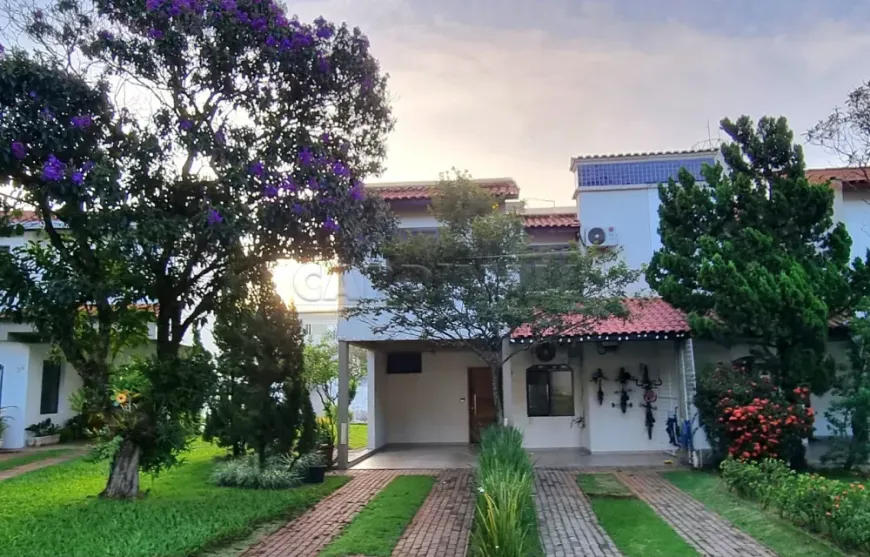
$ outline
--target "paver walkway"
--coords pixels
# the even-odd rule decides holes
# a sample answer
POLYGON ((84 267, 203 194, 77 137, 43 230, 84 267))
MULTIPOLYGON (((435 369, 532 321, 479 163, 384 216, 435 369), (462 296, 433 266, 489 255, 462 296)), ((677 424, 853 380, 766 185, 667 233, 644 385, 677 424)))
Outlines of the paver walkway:
POLYGON ((616 476, 639 497, 650 505, 672 528, 705 557, 777 557, 777 554, 733 526, 721 517, 705 508, 703 504, 693 498, 654 472, 619 472, 616 476))
POLYGON ((322 500, 313 508, 252 547, 244 553, 242 557, 315 557, 374 496, 399 474, 395 471, 374 471, 361 474, 352 474, 352 480, 322 500))
POLYGON ((535 498, 540 534, 546 557, 622 557, 620 553, 607 534, 600 526, 588 500, 579 487, 576 480, 577 472, 572 470, 536 469, 535 498))
POLYGON ((437 482, 429 496, 408 527, 392 553, 393 557, 464 557, 467 551, 471 527, 474 515, 475 501, 471 479, 471 472, 467 470, 443 471, 438 477, 437 482))
POLYGON ((2 481, 36 470, 62 463, 82 455, 87 451, 83 450, 71 450, 70 452, 59 456, 32 462, 13 468, 4 471, 0 471, 0 481, 2 481))

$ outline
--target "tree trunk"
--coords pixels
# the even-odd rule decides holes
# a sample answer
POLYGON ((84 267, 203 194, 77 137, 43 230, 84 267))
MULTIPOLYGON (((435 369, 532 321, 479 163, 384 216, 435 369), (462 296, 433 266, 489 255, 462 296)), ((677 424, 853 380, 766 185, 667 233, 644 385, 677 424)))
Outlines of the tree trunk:
POLYGON ((500 426, 504 426, 504 410, 502 400, 500 385, 501 385, 500 378, 500 367, 493 364, 491 364, 492 387, 493 391, 493 399, 496 415, 496 425, 500 426))
POLYGON ((113 499, 128 499, 137 498, 139 491, 139 463, 141 452, 140 447, 133 442, 125 439, 112 463, 108 483, 99 497, 113 499))
POLYGON ((264 445, 262 445, 257 448, 258 462, 259 467, 260 471, 265 470, 266 464, 266 449, 264 445))
POLYGON ((844 465, 844 468, 848 470, 857 465, 863 464, 866 459, 866 448, 870 442, 870 433, 867 426, 868 420, 867 411, 862 406, 854 410, 852 416, 851 425, 853 434, 848 449, 844 465))

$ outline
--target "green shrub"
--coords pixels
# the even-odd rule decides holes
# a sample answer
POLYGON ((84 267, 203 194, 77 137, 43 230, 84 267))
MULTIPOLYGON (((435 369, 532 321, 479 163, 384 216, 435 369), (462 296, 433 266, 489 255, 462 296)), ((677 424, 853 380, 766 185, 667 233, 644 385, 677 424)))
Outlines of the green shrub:
POLYGON ((799 474, 789 469, 783 461, 767 460, 757 463, 727 459, 721 465, 723 478, 729 488, 744 496, 758 500, 762 505, 775 507, 783 517, 800 526, 813 531, 829 535, 835 542, 846 549, 870 552, 870 490, 866 490, 864 485, 829 479, 816 474, 799 474))
POLYGON ((475 528, 472 537, 472 554, 476 557, 525 557, 536 554, 539 549, 535 511, 532 495, 534 472, 530 458, 522 446, 522 434, 516 428, 495 426, 483 431, 478 460, 477 483, 479 494, 476 506, 475 528))
POLYGON ((309 467, 323 462, 318 454, 308 454, 294 460, 287 455, 281 455, 268 458, 265 467, 260 468, 258 457, 254 455, 246 455, 221 463, 216 466, 212 475, 212 481, 217 485, 225 487, 238 487, 252 489, 285 489, 295 487, 301 484, 309 467))
POLYGON ((89 430, 86 416, 82 414, 78 414, 67 420, 59 432, 61 437, 60 438, 61 443, 82 440, 91 437, 91 433, 89 430))
POLYGON ((728 486, 742 496, 758 500, 765 508, 769 506, 779 490, 779 486, 790 476, 796 475, 782 460, 768 459, 758 462, 728 459, 722 462, 720 466, 724 480, 728 486))

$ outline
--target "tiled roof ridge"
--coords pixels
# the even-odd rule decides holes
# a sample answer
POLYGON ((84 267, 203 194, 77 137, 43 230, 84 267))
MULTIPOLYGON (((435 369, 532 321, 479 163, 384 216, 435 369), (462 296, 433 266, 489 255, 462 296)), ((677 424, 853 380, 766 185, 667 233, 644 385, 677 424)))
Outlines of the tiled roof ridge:
POLYGON ((590 154, 584 154, 572 157, 572 161, 621 158, 626 157, 661 156, 686 155, 711 154, 719 154, 719 148, 714 149, 691 149, 673 150, 651 151, 630 152, 616 153, 590 154))
MULTIPOLYGON (((366 190, 371 193, 377 195, 386 200, 394 201, 401 200, 424 200, 431 199, 433 194, 437 187, 437 182, 432 183, 414 184, 399 183, 393 184, 375 184, 366 186, 366 190)), ((476 180, 475 183, 495 197, 501 197, 509 199, 516 199, 519 195, 519 188, 512 179, 498 179, 494 181, 489 180, 476 180)))

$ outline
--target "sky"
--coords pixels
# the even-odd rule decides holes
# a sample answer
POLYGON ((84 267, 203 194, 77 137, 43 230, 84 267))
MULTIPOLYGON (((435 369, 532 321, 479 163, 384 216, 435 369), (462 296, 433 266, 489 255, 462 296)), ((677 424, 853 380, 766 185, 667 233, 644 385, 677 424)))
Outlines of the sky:
MULTIPOLYGON (((719 136, 718 123, 723 117, 785 115, 798 136, 844 101, 849 91, 870 78, 870 3, 851 0, 620 0, 587 2, 583 0, 307 0, 290 2, 290 11, 309 21, 318 16, 360 27, 370 38, 373 54, 388 74, 396 124, 389 145, 386 174, 372 181, 431 180, 452 167, 467 170, 475 177, 513 177, 530 205, 570 205, 573 188, 569 162, 575 155, 693 148, 719 136)), ((807 160, 810 167, 838 166, 837 158, 817 148, 807 147, 807 160)))

